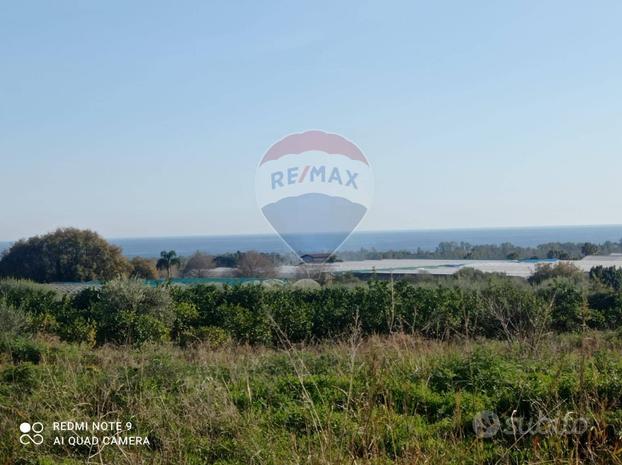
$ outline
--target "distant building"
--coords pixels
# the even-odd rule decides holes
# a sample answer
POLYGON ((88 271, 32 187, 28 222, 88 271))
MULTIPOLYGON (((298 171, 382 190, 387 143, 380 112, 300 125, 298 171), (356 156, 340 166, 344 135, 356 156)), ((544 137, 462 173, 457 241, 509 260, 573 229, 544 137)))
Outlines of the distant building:
POLYGON ((301 260, 302 259, 304 263, 323 263, 331 260, 332 257, 330 253, 316 253, 312 254, 306 254, 301 256, 301 260))

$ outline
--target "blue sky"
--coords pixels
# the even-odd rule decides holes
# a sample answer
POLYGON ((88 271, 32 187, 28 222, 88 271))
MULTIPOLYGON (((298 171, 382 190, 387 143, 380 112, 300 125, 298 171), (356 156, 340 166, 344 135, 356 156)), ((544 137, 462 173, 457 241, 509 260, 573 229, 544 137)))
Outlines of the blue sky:
POLYGON ((618 1, 336 2, 204 2, 112 1, 0 2, 0 240, 11 240, 65 226, 90 227, 108 237, 246 233, 270 232, 254 200, 254 172, 259 159, 272 143, 290 133, 314 128, 339 133, 356 142, 373 164, 376 180, 376 202, 360 228, 366 230, 622 223, 622 27, 622 3, 618 1))

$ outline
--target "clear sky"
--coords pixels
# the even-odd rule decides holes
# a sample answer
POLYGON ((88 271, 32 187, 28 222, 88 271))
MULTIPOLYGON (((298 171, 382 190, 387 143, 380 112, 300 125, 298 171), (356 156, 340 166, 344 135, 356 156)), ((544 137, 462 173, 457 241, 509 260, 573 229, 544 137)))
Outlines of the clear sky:
POLYGON ((259 159, 272 143, 290 133, 316 128, 339 133, 356 142, 373 164, 376 178, 376 202, 360 229, 369 230, 622 223, 622 3, 618 0, 589 2, 562 0, 398 2, 330 1, 183 1, 0 1, 0 240, 11 240, 65 226, 89 227, 109 237, 259 233, 271 231, 254 202, 254 172, 259 159))

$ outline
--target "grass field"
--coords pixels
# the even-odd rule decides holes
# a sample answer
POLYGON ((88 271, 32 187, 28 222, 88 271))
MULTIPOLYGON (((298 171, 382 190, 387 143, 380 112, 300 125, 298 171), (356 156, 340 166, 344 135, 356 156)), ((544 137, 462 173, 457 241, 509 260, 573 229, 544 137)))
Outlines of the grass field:
POLYGON ((614 464, 622 462, 622 396, 622 338, 616 332, 596 332, 550 336, 537 345, 483 340, 437 342, 400 334, 360 338, 355 332, 349 339, 316 345, 284 346, 279 349, 226 344, 216 348, 200 344, 183 349, 171 344, 146 345, 139 348, 105 346, 97 348, 59 342, 52 338, 36 338, 37 362, 13 363, 5 353, 0 366, 0 464, 334 464, 591 463, 614 464), (146 437, 150 445, 68 445, 69 438, 100 436, 106 433, 53 431, 53 421, 91 422, 118 421, 132 424, 131 431, 120 434, 146 437), (502 428, 492 438, 480 438, 473 430, 473 418, 483 410, 497 413, 502 428), (21 445, 18 424, 37 421, 45 425, 43 445, 21 445), (53 445, 54 436, 65 437, 65 445, 53 445), (566 419, 555 427, 555 420, 566 419), (537 423, 545 417, 552 421, 537 423))

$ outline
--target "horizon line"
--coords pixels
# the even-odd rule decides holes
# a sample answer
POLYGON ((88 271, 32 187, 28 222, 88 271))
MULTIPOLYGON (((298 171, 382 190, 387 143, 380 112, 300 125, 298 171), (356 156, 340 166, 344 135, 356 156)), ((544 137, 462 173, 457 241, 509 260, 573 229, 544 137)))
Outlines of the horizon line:
MULTIPOLYGON (((622 224, 578 224, 570 225, 566 224, 564 225, 540 225, 518 226, 492 226, 470 227, 451 227, 429 228, 413 229, 409 228, 401 229, 384 229, 362 230, 355 230, 350 234, 398 233, 421 232, 452 231, 469 231, 492 230, 510 230, 533 229, 577 228, 593 228, 622 227, 622 224)), ((167 239, 203 238, 208 237, 221 238, 225 237, 278 236, 275 232, 258 232, 256 233, 233 233, 211 234, 197 234, 146 236, 102 236, 108 241, 131 240, 167 239)), ((31 236, 21 238, 12 240, 0 240, 0 243, 12 243, 20 240, 47 234, 54 231, 66 227, 59 227, 52 230, 31 236)), ((79 229, 91 229, 89 228, 76 228, 79 229)))

